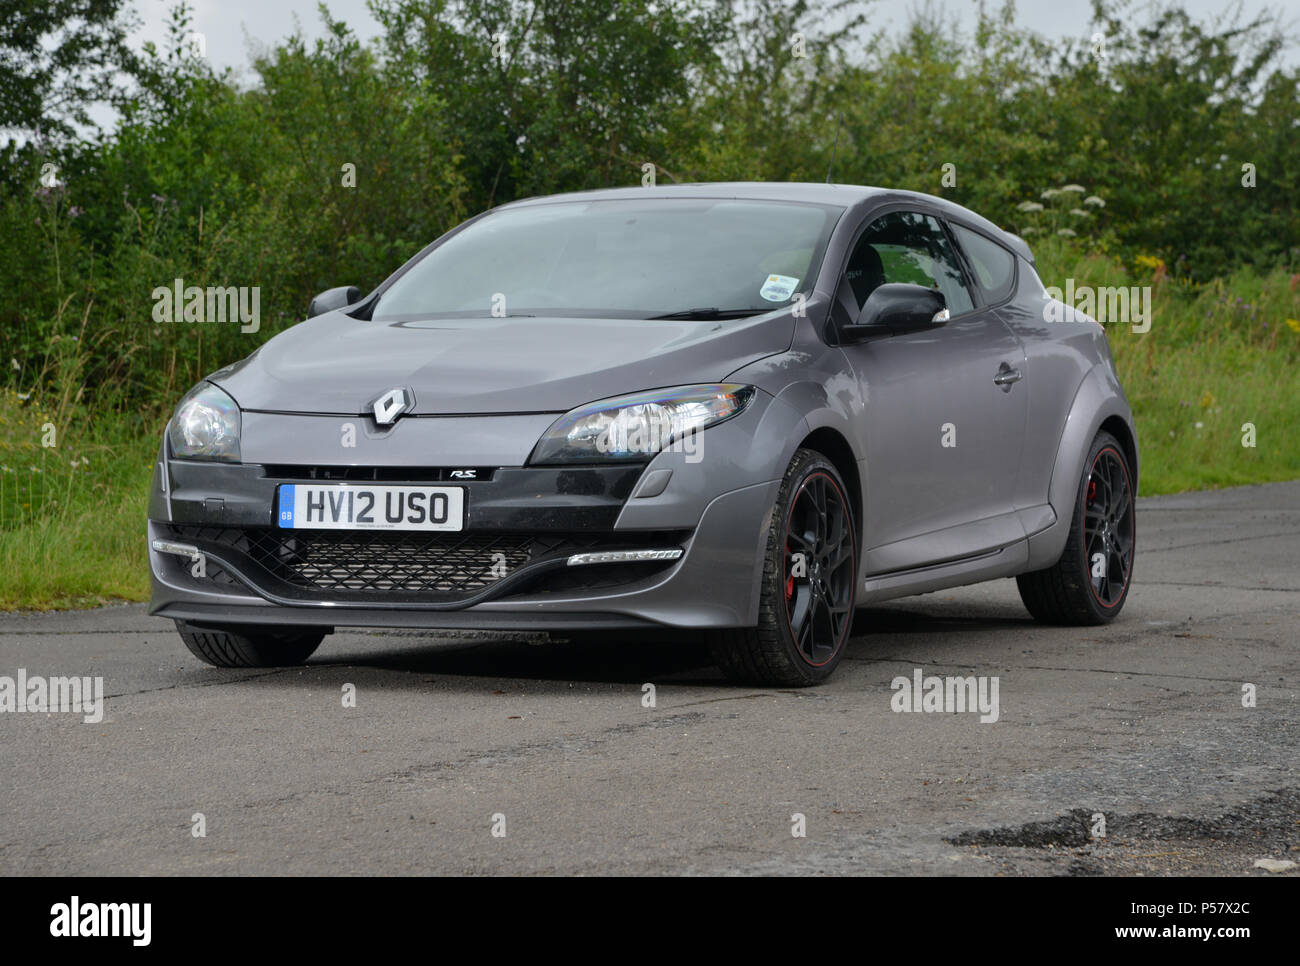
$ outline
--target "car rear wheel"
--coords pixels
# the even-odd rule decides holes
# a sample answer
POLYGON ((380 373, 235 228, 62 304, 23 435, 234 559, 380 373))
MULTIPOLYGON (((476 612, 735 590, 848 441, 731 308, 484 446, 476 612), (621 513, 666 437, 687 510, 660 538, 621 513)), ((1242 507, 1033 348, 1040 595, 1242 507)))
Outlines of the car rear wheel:
POLYGON ((1022 601, 1033 617, 1043 622, 1074 625, 1094 625, 1109 622, 1123 609, 1131 582, 1135 551, 1135 496, 1132 477, 1123 449, 1113 436, 1104 432, 1098 435, 1089 453, 1079 487, 1069 534, 1062 556, 1052 567, 1016 577, 1022 601))
POLYGON ((192 625, 185 621, 176 620, 176 628, 187 648, 199 659, 215 667, 230 668, 259 668, 293 666, 303 663, 318 647, 327 632, 323 629, 281 628, 252 625, 235 629, 225 629, 192 625))
POLYGON ((852 509, 845 486, 832 463, 815 451, 800 449, 795 455, 780 485, 764 557, 757 627, 717 631, 709 638, 714 659, 730 680, 774 686, 810 686, 826 681, 840 661, 853 623, 857 565, 856 533, 852 509))

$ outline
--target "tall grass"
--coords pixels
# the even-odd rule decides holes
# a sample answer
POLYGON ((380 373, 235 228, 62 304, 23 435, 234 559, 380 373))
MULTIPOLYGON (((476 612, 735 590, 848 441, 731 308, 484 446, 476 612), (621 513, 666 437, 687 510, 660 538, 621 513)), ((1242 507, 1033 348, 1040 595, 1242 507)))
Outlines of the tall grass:
POLYGON ((47 411, 41 398, 0 389, 0 608, 77 606, 114 598, 140 600, 147 594, 148 582, 144 525, 150 476, 162 419, 151 414, 111 415, 96 420, 83 406, 69 406, 59 418, 56 405, 47 411))
POLYGON ((1066 277, 1079 286, 1151 286, 1153 311, 1150 329, 1145 334, 1112 320, 1105 326, 1119 372, 1134 411, 1142 457, 1141 493, 1153 494, 1300 478, 1300 401, 1300 276, 1279 268, 1265 274, 1248 267, 1203 285, 1172 278, 1159 258, 1139 258, 1136 266, 1127 267, 1117 258, 1087 254, 1054 239, 1036 247, 1043 282, 1063 288, 1066 277))

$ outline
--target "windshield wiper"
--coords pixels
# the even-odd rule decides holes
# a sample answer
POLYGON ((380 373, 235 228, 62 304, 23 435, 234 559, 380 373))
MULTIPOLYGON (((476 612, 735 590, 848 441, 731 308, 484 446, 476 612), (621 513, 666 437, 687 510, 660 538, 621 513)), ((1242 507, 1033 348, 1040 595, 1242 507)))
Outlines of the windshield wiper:
POLYGON ((715 307, 700 307, 648 317, 652 320, 672 320, 676 319, 691 320, 707 320, 746 317, 765 313, 771 309, 754 309, 744 308, 722 309, 715 307))

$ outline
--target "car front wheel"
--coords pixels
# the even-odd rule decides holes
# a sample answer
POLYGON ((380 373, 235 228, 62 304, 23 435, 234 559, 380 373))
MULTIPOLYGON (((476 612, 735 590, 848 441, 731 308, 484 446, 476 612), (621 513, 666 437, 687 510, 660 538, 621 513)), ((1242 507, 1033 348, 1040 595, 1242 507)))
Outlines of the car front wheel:
POLYGON ((852 626, 858 562, 854 516, 845 486, 833 464, 817 452, 801 448, 796 452, 779 489, 763 563, 758 626, 714 632, 710 639, 714 658, 728 679, 774 686, 811 686, 828 679, 841 659, 852 626))
POLYGON ((189 651, 210 666, 225 668, 260 668, 293 666, 303 663, 317 648, 325 636, 326 630, 299 628, 279 628, 251 625, 237 628, 219 628, 199 626, 177 619, 177 630, 189 651))
POLYGON ((1073 625, 1094 625, 1109 622, 1121 611, 1129 593, 1135 554, 1135 497, 1132 476, 1123 448, 1113 436, 1102 431, 1092 444, 1080 482, 1068 537, 1062 556, 1052 567, 1016 577, 1021 599, 1033 617, 1043 622, 1073 625))

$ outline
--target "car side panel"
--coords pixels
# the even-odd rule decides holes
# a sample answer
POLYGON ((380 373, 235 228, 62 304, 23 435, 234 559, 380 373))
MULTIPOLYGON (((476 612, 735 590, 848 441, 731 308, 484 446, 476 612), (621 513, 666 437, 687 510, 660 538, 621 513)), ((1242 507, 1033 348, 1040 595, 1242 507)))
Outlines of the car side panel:
POLYGON ((1031 265, 1021 261, 1018 297, 998 309, 1007 325, 1018 335, 1027 350, 1026 377, 1029 399, 1022 469, 1013 499, 1030 535, 1030 557, 1026 570, 1040 569, 1054 564, 1065 544, 1086 454, 1103 421, 1113 416, 1121 418, 1133 433, 1132 414, 1115 370, 1103 326, 1081 313, 1071 318, 1062 303, 1052 301, 1031 265))
POLYGON ((1095 338, 1104 336, 1094 322, 1046 322, 1044 308, 1050 301, 1033 267, 1022 260, 1019 266, 1020 285, 1016 298, 1000 307, 998 311, 1004 322, 1020 339, 1026 350, 1026 377, 1023 384, 1028 397, 1022 468, 1013 496, 1013 506, 1018 509, 1040 506, 1048 502, 1048 488, 1056 460, 1056 453, 1075 394, 1086 373, 1099 361, 1095 338))
POLYGON ((992 310, 977 310, 930 331, 876 339, 845 348, 862 386, 863 407, 855 423, 874 483, 868 494, 868 573, 878 573, 983 552, 1024 537, 1011 511, 1010 491, 1019 470, 1026 405, 1023 382, 1005 391, 993 383, 1000 365, 1023 368, 1025 351, 992 310))

